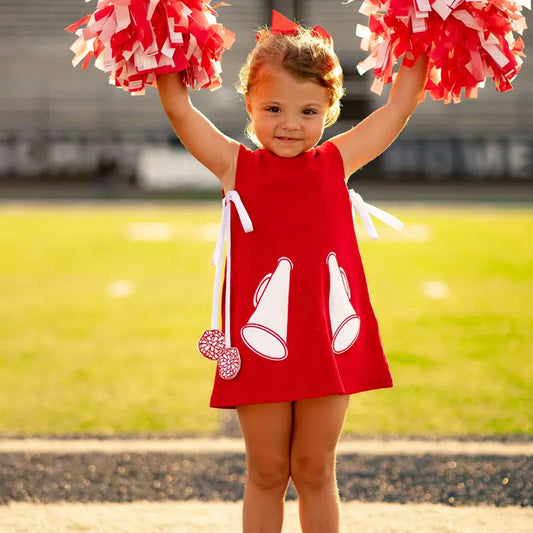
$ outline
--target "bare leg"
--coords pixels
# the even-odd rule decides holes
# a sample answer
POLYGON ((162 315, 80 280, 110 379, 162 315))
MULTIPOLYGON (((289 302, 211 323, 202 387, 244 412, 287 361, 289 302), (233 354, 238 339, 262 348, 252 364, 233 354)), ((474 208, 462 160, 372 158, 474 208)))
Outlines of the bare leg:
POLYGON ((290 444, 292 424, 292 403, 273 403, 271 404, 247 405, 238 407, 238 414, 246 445, 247 473, 243 506, 243 533, 280 533, 282 528, 285 495, 289 481, 290 451, 290 444))
POLYGON ((340 509, 335 470, 336 462, 336 446, 342 430, 350 397, 338 395, 309 400, 296 401, 294 409, 293 434, 291 453, 291 473, 299 498, 300 519, 303 533, 338 533, 340 525, 340 509))

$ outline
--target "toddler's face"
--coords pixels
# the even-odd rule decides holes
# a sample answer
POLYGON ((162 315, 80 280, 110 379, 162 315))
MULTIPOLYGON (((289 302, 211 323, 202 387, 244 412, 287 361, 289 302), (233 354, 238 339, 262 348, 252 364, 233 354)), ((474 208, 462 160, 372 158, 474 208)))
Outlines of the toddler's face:
POLYGON ((321 138, 324 128, 324 124, 329 107, 329 101, 327 89, 312 81, 297 78, 292 75, 282 68, 262 67, 258 77, 258 82, 254 85, 250 94, 246 96, 246 106, 254 126, 256 136, 264 148, 281 157, 294 157, 314 147, 321 138))

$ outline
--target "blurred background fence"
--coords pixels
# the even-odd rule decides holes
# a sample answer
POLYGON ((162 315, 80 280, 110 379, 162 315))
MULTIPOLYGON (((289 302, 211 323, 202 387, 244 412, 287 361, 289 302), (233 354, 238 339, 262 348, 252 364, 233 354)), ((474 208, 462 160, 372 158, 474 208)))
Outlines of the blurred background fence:
MULTIPOLYGON (((3 0, 0 4, 0 63, 2 72, 0 98, 0 185, 22 186, 39 183, 81 184, 107 188, 118 195, 132 189, 143 191, 182 189, 217 190, 217 182, 180 147, 160 107, 156 91, 149 88, 145 97, 134 97, 107 85, 106 75, 92 66, 86 71, 72 68, 70 46, 75 38, 63 29, 96 8, 96 0, 86 3, 80 0, 3 0)), ((447 106, 428 100, 420 107, 396 143, 380 158, 357 173, 357 178, 392 182, 451 182, 484 183, 497 181, 518 183, 533 182, 533 69, 527 59, 512 91, 502 94, 496 92, 491 79, 475 100, 447 106)), ((365 56, 355 35, 356 23, 366 24, 366 18, 358 13, 359 1, 345 6, 339 1, 309 0, 233 0, 231 7, 219 8, 219 20, 237 34, 236 44, 223 57, 224 87, 214 94, 204 91, 193 94, 193 100, 222 131, 244 142, 243 129, 246 119, 244 106, 234 88, 239 68, 254 43, 254 28, 269 22, 272 7, 308 25, 320 24, 332 32, 345 74, 347 91, 339 123, 327 130, 328 136, 352 126, 384 101, 385 96, 378 97, 370 92, 371 74, 360 77, 355 66, 365 56)))

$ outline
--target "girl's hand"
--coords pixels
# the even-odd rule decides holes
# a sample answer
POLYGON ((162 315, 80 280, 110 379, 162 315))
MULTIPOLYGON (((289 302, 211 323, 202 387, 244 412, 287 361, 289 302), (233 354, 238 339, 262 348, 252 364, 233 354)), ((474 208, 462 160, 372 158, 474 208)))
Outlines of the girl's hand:
POLYGON ((423 96, 427 78, 428 60, 426 56, 420 56, 411 68, 402 64, 391 89, 387 103, 375 111, 355 127, 350 130, 331 139, 340 151, 344 161, 346 180, 357 170, 381 154, 394 140, 402 130, 423 96))
POLYGON ((157 76, 157 84, 159 96, 162 106, 169 119, 174 130, 183 144, 190 153, 219 179, 225 191, 234 189, 236 163, 240 146, 238 142, 231 139, 218 130, 203 114, 194 107, 190 101, 187 89, 183 86, 179 72, 157 76))

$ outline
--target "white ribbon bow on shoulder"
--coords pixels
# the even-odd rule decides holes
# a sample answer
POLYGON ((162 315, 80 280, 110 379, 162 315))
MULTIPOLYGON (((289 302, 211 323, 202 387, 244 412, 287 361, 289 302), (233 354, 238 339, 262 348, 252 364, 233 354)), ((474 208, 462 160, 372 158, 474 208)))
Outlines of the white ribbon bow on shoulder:
POLYGON ((353 189, 349 189, 349 196, 355 212, 356 210, 362 220, 369 237, 373 240, 380 238, 370 216, 372 215, 388 225, 399 231, 403 228, 404 224, 400 220, 389 213, 378 208, 364 201, 361 195, 357 193, 353 189))

